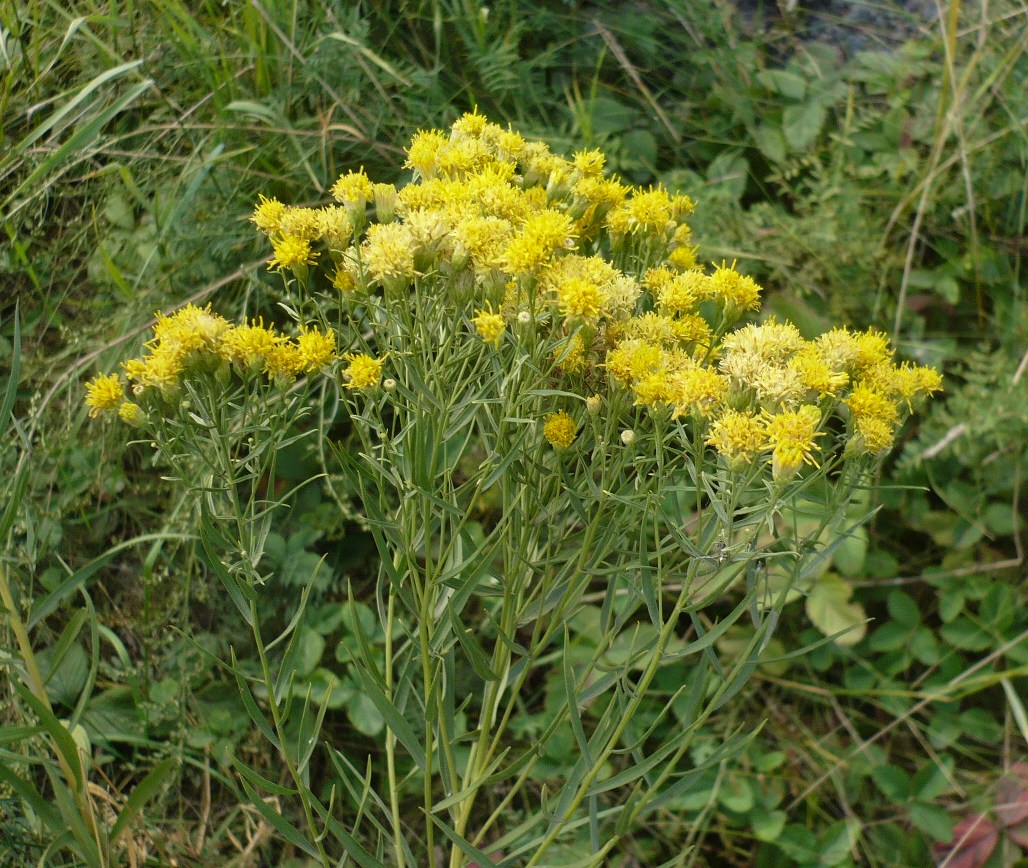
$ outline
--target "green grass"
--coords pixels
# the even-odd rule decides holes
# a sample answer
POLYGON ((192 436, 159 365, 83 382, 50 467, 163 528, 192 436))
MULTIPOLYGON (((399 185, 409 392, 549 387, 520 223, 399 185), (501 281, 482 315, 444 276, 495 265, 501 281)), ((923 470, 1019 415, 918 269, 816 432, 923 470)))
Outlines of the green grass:
MULTIPOLYGON (((14 688, 27 678, 10 616, 0 620, 0 764, 52 795, 62 786, 59 766, 49 779, 40 761, 74 757, 57 719, 79 720, 107 779, 90 799, 98 823, 139 792, 140 812, 117 858, 142 864, 284 863, 291 850, 248 804, 230 756, 257 762, 261 753, 245 710, 224 698, 228 680, 207 653, 228 659, 231 623, 195 540, 190 502, 139 443, 84 418, 82 382, 140 345, 155 310, 206 300, 226 316, 274 316, 282 295, 261 265, 265 251, 246 219, 259 192, 296 204, 323 193, 342 170, 364 166, 375 179, 393 180, 403 146, 418 128, 442 126, 472 107, 565 149, 599 147, 611 155, 611 169, 637 183, 664 182, 699 200, 694 226, 702 260, 734 259, 765 286, 771 308, 812 333, 841 321, 888 330, 906 357, 946 367, 948 400, 906 433, 907 443, 882 474, 881 512, 849 561, 835 567, 873 623, 856 646, 822 645, 801 658, 770 663, 705 737, 710 746, 736 725, 768 722, 746 754, 701 779, 692 793, 627 836, 620 864, 659 864, 695 844, 676 864, 924 865, 955 823, 983 812, 993 823, 1002 774, 1024 759, 1028 743, 1023 704, 1028 648, 1023 549, 1028 313, 1024 287, 1028 170, 1025 9, 1013 3, 950 4, 920 39, 884 55, 849 57, 798 39, 801 22, 785 19, 758 33, 744 32, 724 2, 582 7, 560 2, 461 2, 371 3, 57 2, 17 0, 0 7, 0 355, 14 410, 0 421, 0 477, 15 481, 4 513, 2 562, 44 677, 53 714, 14 688)), ((317 604, 334 605, 367 588, 373 548, 356 515, 313 490, 280 528, 282 575, 291 557, 326 558, 334 578, 316 589, 317 604)), ((53 837, 44 813, 0 780, 0 866, 38 861, 53 837)), ((377 746, 368 721, 332 711, 327 726, 340 748, 359 758, 377 746)), ((786 612, 775 640, 779 655, 820 639, 798 601, 786 612)), ((1014 864, 1016 840, 1003 829, 989 865, 1014 864)), ((291 605, 297 590, 287 583, 270 593, 269 607, 291 605)), ((544 684, 525 721, 544 707, 544 684)), ((69 864, 68 849, 45 864, 69 864)))

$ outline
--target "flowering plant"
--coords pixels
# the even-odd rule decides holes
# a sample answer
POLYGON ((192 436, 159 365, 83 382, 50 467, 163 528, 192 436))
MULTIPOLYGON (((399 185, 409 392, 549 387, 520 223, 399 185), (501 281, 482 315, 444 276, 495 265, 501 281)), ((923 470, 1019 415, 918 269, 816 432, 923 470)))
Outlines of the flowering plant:
POLYGON ((711 750, 695 751, 698 738, 755 669, 790 591, 829 557, 825 534, 848 532, 847 507, 909 412, 941 385, 935 370, 895 362, 885 335, 838 328, 809 341, 789 322, 739 323, 760 306, 761 287, 726 262, 709 270, 698 266, 687 220, 694 202, 658 187, 640 190, 603 174, 603 154, 589 150, 564 158, 472 113, 444 132, 418 132, 406 154, 413 181, 398 189, 350 171, 331 187, 335 205, 296 208, 262 197, 251 218, 274 248, 270 266, 285 276, 293 338, 257 322, 232 325, 207 309, 189 307, 159 319, 146 355, 87 385, 90 410, 145 427, 170 462, 201 491, 203 549, 253 635, 260 675, 233 670, 255 723, 287 765, 288 785, 275 784, 240 764, 243 786, 286 840, 326 866, 342 851, 359 863, 548 865, 555 850, 581 838, 588 855, 579 865, 600 865, 641 817, 686 795, 702 770, 726 761, 748 736, 738 733, 711 750), (346 477, 379 549, 378 579, 373 598, 384 633, 384 659, 355 622, 360 652, 347 664, 384 721, 381 752, 367 767, 319 736, 329 702, 296 699, 290 666, 304 607, 276 640, 265 642, 257 614, 263 545, 277 502, 265 495, 282 444, 302 436, 317 437, 327 487, 346 477), (718 656, 716 641, 746 616, 751 622, 748 645, 737 657, 718 656), (776 518, 813 502, 820 518, 801 532, 779 534, 776 518), (299 800, 304 830, 268 808, 261 793, 299 800), (306 436, 295 426, 316 387, 323 424, 306 436), (320 742, 336 779, 314 782, 309 764, 320 742), (575 756, 560 775, 547 771, 546 759, 561 744, 575 756), (349 419, 350 437, 335 441, 325 433, 336 418, 349 419))

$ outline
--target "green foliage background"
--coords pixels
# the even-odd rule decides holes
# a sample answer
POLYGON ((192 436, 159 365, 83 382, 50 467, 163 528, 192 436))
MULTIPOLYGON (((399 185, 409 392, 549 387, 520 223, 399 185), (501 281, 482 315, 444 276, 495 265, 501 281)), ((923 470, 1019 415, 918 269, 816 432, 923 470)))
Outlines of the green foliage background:
MULTIPOLYGON (((0 477, 11 481, 3 519, 2 567, 11 576, 57 715, 77 717, 107 773, 112 806, 144 779, 154 784, 121 855, 146 864, 285 864, 295 854, 250 813, 229 759, 259 751, 249 718, 208 651, 225 659, 238 639, 195 539, 189 501, 125 432, 88 425, 81 402, 82 381, 138 347, 154 310, 206 300, 227 316, 274 315, 281 290, 262 268, 263 246, 246 220, 259 192, 298 205, 298 196, 321 195, 343 170, 363 166, 378 180, 395 180, 401 149, 418 128, 443 126, 471 107, 562 149, 602 148, 611 168, 635 183, 663 183, 699 200, 694 224, 702 261, 735 259, 765 287, 769 308, 813 334, 841 321, 888 330, 902 355, 945 370, 947 395, 906 432, 906 443, 883 473, 878 515, 868 531, 846 542, 818 594, 790 608, 758 675, 694 750, 696 763, 740 723, 767 722, 742 759, 721 765, 684 797, 627 838, 617 864, 918 865, 961 853, 962 832, 981 814, 999 833, 987 865, 1014 864, 1028 838, 995 804, 1025 797, 1027 629, 1021 490, 1028 439, 1028 315, 1023 278, 1028 200, 1028 27, 1023 7, 1011 2, 946 5, 939 20, 907 20, 912 38, 901 44, 865 24, 861 52, 809 39, 812 21, 802 7, 752 20, 722 1, 613 4, 452 0, 371 3, 53 2, 14 0, 0 9, 0 360, 13 402, 0 421, 0 477), (783 653, 819 639, 826 612, 844 621, 872 619, 858 644, 827 643, 797 660, 783 653)), ((374 551, 354 505, 309 485, 268 539, 278 580, 264 601, 270 616, 287 620, 302 586, 320 562, 299 672, 334 671, 344 685, 357 622, 375 642, 375 614, 363 601, 374 551)), ((14 640, 0 620, 0 766, 21 770, 44 749, 33 712, 13 689, 20 676, 14 640)), ((35 863, 49 844, 34 813, 4 779, 0 784, 0 866, 35 863)), ((340 749, 360 756, 373 749, 383 720, 353 684, 334 694, 329 726, 340 749)), ((280 461, 286 480, 303 480, 314 465, 300 449, 280 461)), ((545 724, 547 684, 519 724, 526 734, 545 724)), ((556 776, 570 760, 557 751, 545 761, 556 776)))

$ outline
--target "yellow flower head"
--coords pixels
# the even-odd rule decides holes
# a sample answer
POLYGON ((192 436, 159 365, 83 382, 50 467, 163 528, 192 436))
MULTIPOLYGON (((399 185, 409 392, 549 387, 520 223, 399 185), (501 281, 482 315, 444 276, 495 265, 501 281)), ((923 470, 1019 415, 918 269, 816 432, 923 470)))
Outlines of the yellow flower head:
POLYGON ((605 155, 599 150, 577 151, 573 157, 572 162, 575 169, 582 177, 595 177, 601 175, 606 161, 605 155))
POLYGON ((451 125, 451 130, 455 137, 478 137, 482 135, 487 125, 487 119, 478 113, 477 108, 470 112, 465 113, 451 125))
POLYGON ((928 396, 942 389, 942 377, 934 368, 909 364, 905 362, 899 367, 894 369, 893 376, 893 388, 902 400, 906 402, 908 409, 912 409, 912 402, 924 396, 928 396))
MULTIPOLYGON (((688 195, 682 194, 676 194, 671 197, 671 210, 673 216, 677 221, 693 213, 695 209, 695 202, 688 195)), ((684 223, 675 230, 674 236, 677 240, 679 237, 679 230, 683 228, 684 223)))
POLYGON ((273 239, 274 255, 269 263, 268 270, 279 270, 314 264, 318 255, 310 249, 310 241, 304 238, 288 235, 273 239))
POLYGON ((89 417, 94 418, 118 408, 124 397, 124 386, 120 376, 116 374, 97 375, 86 384, 86 394, 85 403, 89 410, 89 417))
POLYGON ((692 311, 710 292, 710 279, 700 271, 674 272, 667 268, 655 268, 649 270, 644 277, 644 285, 652 291, 658 308, 667 313, 682 313, 692 311))
POLYGON ((675 266, 685 271, 689 271, 697 269, 698 264, 696 259, 697 247, 680 246, 673 249, 668 256, 668 261, 675 266))
POLYGON ((860 454, 866 453, 875 454, 883 452, 892 446, 894 440, 895 428, 885 420, 872 416, 867 416, 856 419, 856 435, 850 442, 849 448, 860 454))
POLYGON ((759 309, 761 288, 753 279, 748 276, 739 274, 734 267, 722 263, 711 277, 711 295, 725 310, 730 320, 745 311, 759 309))
POLYGON ((320 332, 311 328, 303 327, 295 342, 300 371, 310 373, 321 369, 336 359, 336 341, 334 332, 320 332))
POLYGON ((854 336, 856 351, 855 365, 859 369, 867 369, 879 363, 891 361, 893 351, 890 346, 888 336, 869 328, 866 332, 859 333, 854 336))
POLYGON ((229 327, 229 323, 219 315, 212 312, 209 305, 202 309, 189 303, 168 317, 157 311, 153 332, 153 338, 147 345, 152 348, 162 345, 167 351, 178 353, 184 358, 187 354, 205 351, 216 351, 218 345, 222 336, 229 327))
POLYGON ((586 176, 575 183, 574 188, 575 195, 602 210, 613 208, 624 203, 630 188, 614 178, 606 178, 595 176, 586 176))
POLYGON ((808 390, 816 393, 818 397, 834 397, 849 383, 849 376, 844 372, 834 370, 825 360, 815 344, 808 344, 788 360, 787 367, 798 376, 799 382, 808 390))
POLYGON ((608 215, 608 226, 618 234, 629 234, 644 233, 662 236, 673 227, 671 196, 662 187, 652 187, 645 191, 636 189, 630 198, 608 215), (623 229, 627 231, 618 233, 616 229, 623 229))
POLYGON ((292 236, 309 242, 320 236, 320 211, 306 207, 288 207, 282 216, 279 225, 278 233, 284 236, 292 236))
POLYGON ((503 265, 505 251, 513 232, 513 227, 508 220, 493 216, 477 216, 464 219, 453 228, 452 234, 457 244, 456 251, 458 257, 466 255, 475 267, 487 269, 499 268, 503 265))
POLYGON ((850 396, 844 401, 857 423, 864 419, 873 418, 883 422, 891 427, 896 425, 899 417, 898 408, 896 402, 881 392, 863 383, 859 383, 854 388, 850 396))
POLYGON ((430 131, 420 130, 413 136, 410 146, 407 151, 407 158, 404 166, 414 170, 422 179, 431 180, 437 174, 439 163, 439 154, 448 144, 448 139, 444 134, 438 131, 430 131))
POLYGON ((562 313, 566 318, 579 317, 587 322, 594 323, 598 320, 603 309, 604 301, 603 293, 596 284, 586 279, 578 277, 571 277, 558 284, 555 288, 556 297, 562 313))
POLYGON ((706 442, 715 448, 718 453, 727 459, 731 468, 740 469, 755 458, 764 446, 764 423, 760 417, 754 414, 729 409, 713 422, 706 442))
POLYGON ((696 367, 678 370, 670 376, 670 399, 675 407, 674 418, 686 415, 694 415, 707 418, 724 400, 728 392, 729 381, 710 368, 696 367))
POLYGON ((605 367, 614 380, 625 385, 642 378, 660 369, 664 363, 664 355, 659 347, 639 339, 631 338, 620 342, 606 354, 605 367))
POLYGON ((803 405, 799 409, 765 416, 765 434, 767 445, 772 451, 771 463, 774 479, 787 479, 798 471, 804 462, 817 466, 814 456, 816 438, 823 436, 823 432, 818 432, 817 428, 821 420, 821 411, 815 405, 803 405))
POLYGON ((124 422, 134 427, 138 427, 144 423, 146 419, 146 415, 139 405, 130 401, 123 401, 118 408, 118 417, 124 422))
POLYGON ((645 376, 633 383, 632 388, 635 397, 634 406, 640 406, 657 407, 672 401, 672 391, 667 372, 663 370, 658 370, 645 376))
POLYGON ((341 204, 356 208, 362 208, 373 198, 374 194, 373 184, 362 168, 356 172, 350 171, 340 176, 331 189, 331 193, 334 199, 341 204))
POLYGON ((471 320, 482 340, 494 347, 498 347, 502 339, 505 329, 505 324, 501 314, 492 312, 491 307, 487 305, 486 309, 476 310, 476 315, 471 320))
POLYGON ((250 220, 256 225, 257 229, 266 235, 271 236, 279 233, 281 221, 287 209, 285 205, 275 198, 268 198, 259 194, 259 204, 255 207, 250 220))
POLYGON ((847 327, 837 327, 817 337, 814 342, 821 357, 831 370, 838 372, 850 372, 854 366, 859 350, 855 335, 847 327))
POLYGON ((585 341, 580 333, 575 333, 568 340, 561 343, 553 352, 554 359, 565 372, 576 373, 584 371, 587 365, 585 341))
POLYGON ((574 441, 577 435, 577 427, 571 416, 563 410, 548 415, 545 420, 543 431, 544 437, 554 448, 560 450, 568 448, 574 441))
POLYGON ((331 250, 342 251, 346 249, 353 235, 353 225, 346 209, 338 206, 330 206, 317 211, 317 229, 316 236, 322 240, 331 250))
POLYGON ((285 338, 277 334, 274 329, 264 327, 262 318, 247 324, 233 325, 223 334, 219 348, 220 355, 228 361, 239 365, 244 369, 254 370, 264 368, 279 346, 285 342, 285 338))
POLYGON ((343 371, 344 387, 353 391, 365 391, 377 387, 381 381, 385 358, 377 359, 363 353, 358 354, 348 353, 344 357, 348 364, 347 368, 343 371))
POLYGON ((506 267, 512 272, 531 271, 546 263, 555 252, 572 244, 573 229, 570 217, 560 212, 546 209, 529 217, 508 246, 506 253, 506 267))
POLYGON ((414 241, 408 226, 397 223, 371 225, 361 249, 361 258, 371 278, 376 282, 393 286, 405 286, 415 277, 414 248, 414 241))
POLYGON ((148 388, 157 388, 166 393, 171 393, 178 387, 184 367, 183 362, 184 354, 178 347, 170 344, 157 343, 144 358, 129 360, 122 363, 127 379, 134 383, 133 394, 139 394, 148 388))
POLYGON ((300 374, 303 369, 303 362, 296 344, 283 340, 263 353, 263 370, 266 375, 276 381, 290 381, 300 374))
POLYGON ((726 357, 736 354, 753 355, 767 362, 781 362, 804 346, 804 341, 798 330, 790 323, 779 323, 772 317, 765 323, 758 325, 751 324, 734 330, 722 340, 722 349, 726 357))

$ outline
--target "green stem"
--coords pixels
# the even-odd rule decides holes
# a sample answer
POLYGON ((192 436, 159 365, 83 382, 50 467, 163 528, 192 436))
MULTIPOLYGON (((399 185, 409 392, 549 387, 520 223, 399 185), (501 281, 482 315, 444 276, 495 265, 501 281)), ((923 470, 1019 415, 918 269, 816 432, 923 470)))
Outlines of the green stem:
MULTIPOLYGON (((392 729, 387 727, 385 737, 390 804, 392 817, 394 849, 398 868, 405 868, 405 860, 402 842, 401 821, 399 807, 399 790, 396 777, 395 756, 396 737, 392 729)), ((391 703, 393 700, 393 636, 395 601, 395 590, 390 584, 385 629, 385 672, 386 694, 391 703)))
MULTIPOLYGON (((7 613, 8 621, 15 636, 26 672, 29 690, 51 714, 53 710, 32 647, 27 629, 19 616, 10 586, 6 570, 0 564, 0 598, 7 613)), ((52 748, 67 784, 74 794, 79 812, 96 844, 101 867, 109 864, 101 842, 99 828, 88 791, 84 785, 81 789, 76 782, 76 776, 63 753, 51 739, 52 748)), ((83 781, 85 776, 83 768, 83 781)))

